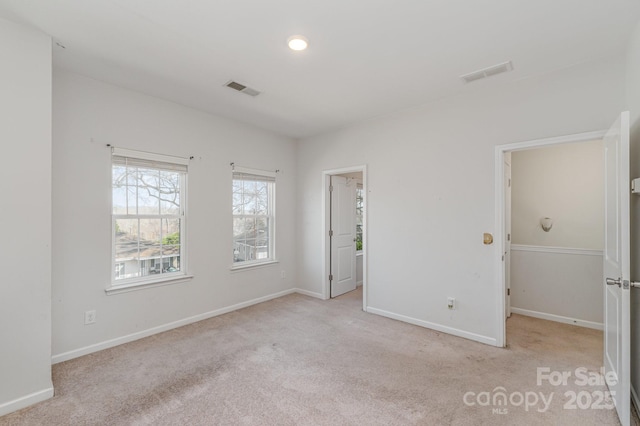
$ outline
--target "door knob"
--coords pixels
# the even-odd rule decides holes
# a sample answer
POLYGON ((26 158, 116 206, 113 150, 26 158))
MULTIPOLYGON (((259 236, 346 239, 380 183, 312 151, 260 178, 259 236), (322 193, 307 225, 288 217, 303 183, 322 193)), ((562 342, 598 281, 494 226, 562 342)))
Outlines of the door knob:
POLYGON ((609 285, 616 285, 619 287, 621 287, 622 283, 622 279, 620 278, 618 279, 606 278, 606 284, 609 285))

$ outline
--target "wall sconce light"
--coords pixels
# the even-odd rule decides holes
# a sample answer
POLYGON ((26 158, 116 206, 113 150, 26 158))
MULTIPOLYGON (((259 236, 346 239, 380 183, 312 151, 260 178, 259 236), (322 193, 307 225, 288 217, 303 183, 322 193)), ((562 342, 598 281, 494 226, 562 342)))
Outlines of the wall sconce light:
POLYGON ((540 220, 541 229, 542 227, 543 231, 548 232, 550 231, 553 225, 553 223, 552 219, 548 217, 545 217, 540 220))

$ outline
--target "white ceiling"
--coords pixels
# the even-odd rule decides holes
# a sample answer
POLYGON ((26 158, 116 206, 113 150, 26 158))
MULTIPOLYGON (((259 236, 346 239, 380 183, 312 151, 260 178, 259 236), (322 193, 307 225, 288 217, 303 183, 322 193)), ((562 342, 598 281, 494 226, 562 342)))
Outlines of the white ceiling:
POLYGON ((0 0, 0 16, 40 28, 67 48, 54 47, 55 65, 95 78, 294 137, 306 137, 358 121, 479 87, 535 75, 622 52, 634 25, 640 18, 640 0, 631 0, 196 0, 0 0), (515 71, 465 86, 459 75, 512 59, 515 71), (303 34, 310 40, 309 50, 295 53, 287 48, 286 40, 292 34, 303 34), (223 86, 230 78, 264 92, 254 99, 223 86))

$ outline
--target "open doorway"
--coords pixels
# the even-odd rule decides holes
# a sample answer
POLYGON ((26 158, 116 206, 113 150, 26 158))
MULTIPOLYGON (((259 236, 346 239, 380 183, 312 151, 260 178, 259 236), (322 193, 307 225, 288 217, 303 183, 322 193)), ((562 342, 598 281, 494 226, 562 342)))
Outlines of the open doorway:
POLYGON ((362 307, 366 312, 367 288, 367 238, 366 213, 367 209, 366 166, 355 166, 351 168, 336 169, 324 171, 322 175, 323 183, 323 211, 324 215, 323 228, 324 260, 323 295, 326 300, 360 288, 362 292, 362 307))
MULTIPOLYGON (((566 198, 561 192, 571 190, 577 194, 590 189, 588 184, 577 187, 573 181, 587 183, 580 178, 591 172, 591 181, 603 180, 602 166, 591 170, 577 158, 572 158, 573 168, 563 163, 563 158, 568 159, 586 145, 593 152, 601 153, 604 132, 591 132, 576 135, 498 146, 496 150, 496 209, 497 215, 496 240, 503 254, 498 258, 502 284, 499 296, 499 321, 504 324, 503 335, 498 337, 504 347, 507 343, 506 320, 511 313, 598 329, 602 329, 602 238, 604 223, 601 216, 595 219, 597 229, 584 230, 594 227, 580 216, 581 206, 577 204, 567 207, 566 198), (585 292, 576 286, 581 284, 577 271, 594 280, 585 292), (539 164, 554 155, 562 158, 554 158, 553 174, 539 164), (514 181, 514 174, 528 180, 526 184, 514 181), (554 185, 553 178, 564 179, 564 185, 554 185), (519 192, 514 202, 514 185, 519 192)), ((591 217, 601 215, 604 202, 601 195, 589 208, 591 217)))
POLYGON ((534 148, 510 152, 505 158, 505 179, 510 174, 505 191, 505 212, 505 231, 507 235, 505 246, 505 276, 508 286, 507 316, 511 313, 599 330, 603 331, 603 293, 602 288, 604 233, 604 150, 602 138, 588 141, 534 148))

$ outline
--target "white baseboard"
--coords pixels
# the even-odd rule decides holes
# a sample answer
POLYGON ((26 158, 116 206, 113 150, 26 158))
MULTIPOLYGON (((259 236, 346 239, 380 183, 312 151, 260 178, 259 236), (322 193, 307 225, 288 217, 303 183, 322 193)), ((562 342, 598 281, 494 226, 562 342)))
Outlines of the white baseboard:
POLYGON ((50 387, 30 394, 5 403, 0 404, 0 417, 27 407, 34 404, 48 399, 54 396, 54 388, 50 387))
POLYGON ((371 307, 367 307, 366 312, 405 322, 415 325, 421 326, 426 328, 460 337, 486 344, 488 345, 497 346, 497 339, 473 333, 434 323, 417 319, 371 307))
POLYGON ((296 288, 293 290, 297 293, 308 296, 325 300, 324 299, 323 295, 321 293, 313 292, 308 290, 297 288, 296 288))
POLYGON ((583 320, 567 317, 551 314, 534 311, 513 307, 511 307, 511 312, 513 313, 536 318, 553 321, 568 324, 584 327, 598 330, 602 331, 604 328, 603 324, 595 322, 583 320))
POLYGON ((357 287, 359 287, 363 285, 363 281, 357 281, 356 284, 357 287))
POLYGON ((298 289, 290 289, 276 293, 233 305, 190 317, 159 326, 102 342, 52 356, 52 364, 54 364, 72 359, 102 350, 113 347, 166 331, 197 322, 217 316, 290 294, 295 293, 298 289))

